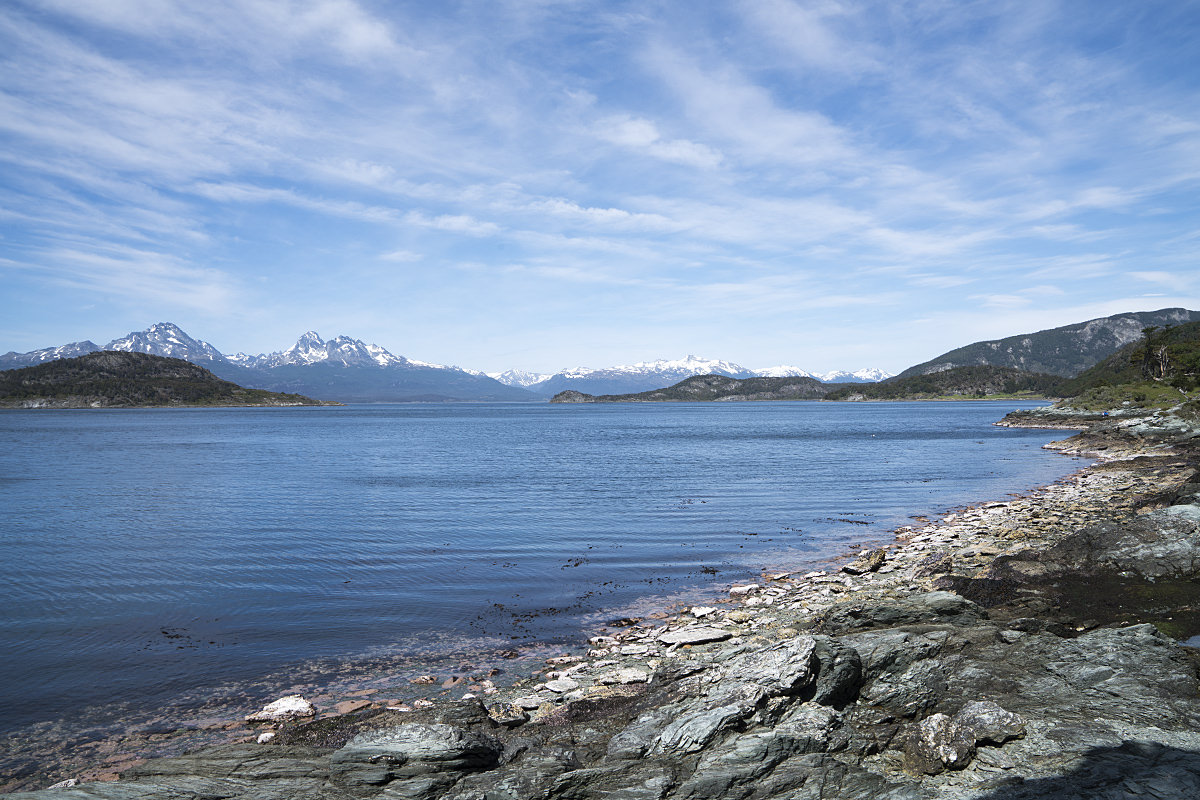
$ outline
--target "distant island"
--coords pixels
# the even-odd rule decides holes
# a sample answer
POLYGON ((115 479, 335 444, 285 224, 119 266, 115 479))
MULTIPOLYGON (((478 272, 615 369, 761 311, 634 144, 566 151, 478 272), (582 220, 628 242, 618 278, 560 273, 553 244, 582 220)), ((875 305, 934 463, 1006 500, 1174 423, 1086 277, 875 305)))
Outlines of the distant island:
POLYGON ((61 359, 34 366, 0 372, 0 408, 57 409, 159 407, 315 406, 340 404, 299 395, 249 389, 219 378, 203 368, 185 360, 132 352, 98 351, 74 358, 61 359))
POLYGON ((1020 397, 1050 397, 1062 380, 1055 376, 996 366, 961 366, 930 374, 872 384, 846 384, 824 383, 812 378, 759 378, 739 379, 718 375, 693 376, 667 388, 630 394, 593 396, 576 391, 564 391, 552 398, 551 403, 668 402, 689 402, 712 401, 721 402, 799 400, 845 400, 994 399, 1020 397))

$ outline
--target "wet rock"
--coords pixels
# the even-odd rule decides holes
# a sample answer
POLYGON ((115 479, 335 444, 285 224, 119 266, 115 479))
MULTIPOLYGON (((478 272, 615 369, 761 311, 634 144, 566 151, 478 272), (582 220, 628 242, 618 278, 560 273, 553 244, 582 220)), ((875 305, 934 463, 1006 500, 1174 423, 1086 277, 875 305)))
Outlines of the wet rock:
POLYGON ((906 770, 915 774, 935 775, 947 770, 960 770, 966 767, 975 753, 975 735, 971 729, 961 725, 947 715, 939 713, 926 718, 912 727, 904 742, 904 765, 906 770))
POLYGON ((300 695, 289 695, 267 704, 262 710, 246 717, 246 722, 274 722, 305 717, 315 716, 316 711, 315 707, 300 695))
POLYGON ((841 571, 851 575, 861 575, 866 573, 878 571, 885 564, 887 555, 886 549, 880 548, 869 551, 850 563, 842 566, 841 571))
POLYGON ((351 700, 337 703, 335 706, 336 713, 343 715, 350 714, 356 711, 371 707, 372 703, 366 700, 351 700))

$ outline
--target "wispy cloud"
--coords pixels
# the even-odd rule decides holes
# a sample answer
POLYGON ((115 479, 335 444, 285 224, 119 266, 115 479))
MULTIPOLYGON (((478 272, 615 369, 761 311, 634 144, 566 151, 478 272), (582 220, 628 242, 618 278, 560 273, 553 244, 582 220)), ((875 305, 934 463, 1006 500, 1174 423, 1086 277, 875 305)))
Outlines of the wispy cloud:
MULTIPOLYGON (((1078 315, 1131 303, 1199 305, 1200 79, 1193 68, 1200 21, 1190 4, 1095 2, 1084 16, 1069 4, 873 3, 857 0, 736 0, 715 4, 604 2, 387 5, 356 0, 111 0, 101 3, 17 0, 0 7, 0 236, 6 302, 1 311, 42 347, 68 307, 95 305, 94 296, 138 298, 143 308, 208 307, 220 325, 237 324, 222 308, 253 307, 270 343, 294 336, 298 318, 370 320, 402 339, 424 335, 430 349, 413 357, 491 369, 632 360, 610 349, 639 342, 753 349, 719 356, 832 369, 846 364, 806 362, 803 350, 859 307, 878 309, 853 335, 888 343, 892 370, 931 355, 922 348, 949 345, 916 319, 941 320, 957 337, 1072 321, 1078 315), (446 322, 456 305, 472 307, 503 336, 468 335, 446 322), (522 319, 578 336, 523 336, 522 319), (495 363, 510 352, 541 353, 536 364, 495 363), (720 333, 706 323, 724 309, 720 333)), ((128 305, 99 306, 108 329, 129 329, 128 305)), ((233 329, 199 334, 239 342, 233 329)), ((845 342, 858 364, 862 343, 845 342)))

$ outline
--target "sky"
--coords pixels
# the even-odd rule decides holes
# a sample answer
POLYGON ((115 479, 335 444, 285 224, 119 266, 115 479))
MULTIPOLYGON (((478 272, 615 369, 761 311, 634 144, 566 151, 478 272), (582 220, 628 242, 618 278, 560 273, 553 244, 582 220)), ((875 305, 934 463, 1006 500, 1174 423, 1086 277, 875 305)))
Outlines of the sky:
POLYGON ((784 363, 815 371, 872 367, 895 372, 961 345, 1129 311, 1200 306, 1200 7, 1196 0, 1004 0, 615 2, 520 0, 393 2, 366 0, 8 0, 0 6, 0 351, 25 351, 88 338, 99 343, 168 320, 226 353, 283 351, 307 330, 362 339, 409 358, 488 371, 599 367, 694 354, 757 368, 784 363))

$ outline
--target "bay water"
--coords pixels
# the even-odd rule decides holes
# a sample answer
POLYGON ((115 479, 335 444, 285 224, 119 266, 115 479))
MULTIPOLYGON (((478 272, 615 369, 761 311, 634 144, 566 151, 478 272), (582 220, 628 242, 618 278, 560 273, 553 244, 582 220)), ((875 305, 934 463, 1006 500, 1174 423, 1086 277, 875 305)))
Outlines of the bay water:
POLYGON ((861 546, 889 541, 890 532, 911 519, 1053 482, 1081 466, 1077 460, 1040 449, 1059 432, 994 427, 992 423, 1021 404, 1011 402, 652 404, 414 404, 282 409, 196 409, 0 412, 0 734, 55 722, 60 729, 100 708, 147 709, 239 690, 251 709, 272 698, 262 676, 287 676, 394 658, 415 665, 466 653, 580 644, 586 634, 612 618, 714 597, 734 582, 755 580, 763 569, 814 569, 861 546))

